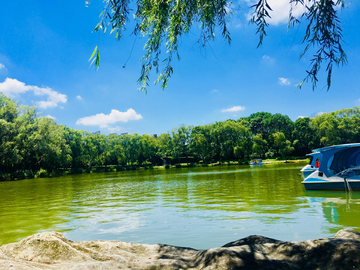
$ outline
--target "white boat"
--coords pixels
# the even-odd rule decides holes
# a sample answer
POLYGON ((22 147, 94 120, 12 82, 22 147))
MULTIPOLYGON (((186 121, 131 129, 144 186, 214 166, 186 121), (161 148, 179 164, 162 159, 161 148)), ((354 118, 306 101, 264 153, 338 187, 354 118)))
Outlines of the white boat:
POLYGON ((336 145, 313 150, 314 154, 319 153, 319 167, 315 170, 302 182, 306 190, 345 190, 351 190, 360 189, 360 143, 355 143, 351 144, 336 145))
POLYGON ((321 153, 317 152, 314 152, 306 155, 310 157, 310 161, 308 165, 304 166, 301 170, 304 176, 304 178, 308 177, 308 176, 319 168, 321 160, 321 153))

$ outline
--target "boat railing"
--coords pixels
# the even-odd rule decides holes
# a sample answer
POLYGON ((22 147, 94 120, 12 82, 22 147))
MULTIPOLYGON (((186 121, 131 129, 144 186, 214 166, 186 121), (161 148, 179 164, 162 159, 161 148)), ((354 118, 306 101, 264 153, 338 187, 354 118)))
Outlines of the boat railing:
POLYGON ((348 178, 352 177, 356 175, 360 175, 360 166, 355 167, 347 168, 346 168, 337 174, 337 175, 341 176, 344 180, 345 190, 351 192, 351 188, 350 184, 348 180, 348 178))
POLYGON ((360 166, 355 167, 347 168, 346 168, 343 170, 335 174, 338 176, 347 177, 356 175, 360 175, 360 166))

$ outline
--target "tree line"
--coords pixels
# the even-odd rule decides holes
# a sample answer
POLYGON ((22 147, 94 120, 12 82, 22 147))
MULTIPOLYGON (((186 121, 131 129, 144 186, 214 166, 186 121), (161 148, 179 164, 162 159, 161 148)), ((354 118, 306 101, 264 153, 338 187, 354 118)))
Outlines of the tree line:
POLYGON ((181 162, 207 164, 211 163, 232 161, 245 162, 252 158, 285 158, 289 156, 304 156, 315 148, 337 144, 360 142, 360 107, 340 110, 311 117, 298 118, 294 123, 288 116, 277 113, 260 112, 234 120, 221 121, 206 125, 196 126, 186 126, 182 125, 158 136, 151 135, 127 134, 122 135, 112 134, 107 136, 74 129, 56 123, 53 119, 40 116, 34 107, 20 105, 4 95, 0 94, 0 179, 31 178, 37 175, 47 175, 54 172, 69 171, 77 172, 88 171, 98 167, 112 167, 122 169, 144 166, 154 166, 168 164, 174 165, 181 162))

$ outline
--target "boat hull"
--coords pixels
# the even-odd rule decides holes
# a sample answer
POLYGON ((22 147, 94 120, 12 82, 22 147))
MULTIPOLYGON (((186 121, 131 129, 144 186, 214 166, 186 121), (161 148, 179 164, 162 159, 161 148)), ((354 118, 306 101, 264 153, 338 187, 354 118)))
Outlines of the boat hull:
MULTIPOLYGON (((323 181, 321 182, 301 182, 303 183, 306 190, 348 190, 344 181, 323 181)), ((360 181, 349 181, 348 183, 352 191, 353 190, 360 190, 360 181)))
POLYGON ((304 178, 308 178, 306 177, 310 176, 310 174, 311 174, 315 171, 313 170, 309 171, 302 171, 304 178))
POLYGON ((309 164, 309 165, 304 166, 301 170, 301 171, 303 174, 304 178, 306 178, 311 174, 317 170, 319 169, 314 166, 309 164))

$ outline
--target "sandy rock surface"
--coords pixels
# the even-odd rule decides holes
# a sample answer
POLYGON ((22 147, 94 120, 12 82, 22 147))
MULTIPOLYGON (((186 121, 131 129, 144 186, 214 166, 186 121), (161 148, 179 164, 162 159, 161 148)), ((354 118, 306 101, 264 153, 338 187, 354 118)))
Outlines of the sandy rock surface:
POLYGON ((256 235, 247 237, 227 244, 219 248, 214 248, 206 250, 200 250, 159 244, 155 245, 150 245, 113 241, 89 241, 73 242, 65 238, 60 232, 48 232, 32 235, 16 243, 7 244, 0 247, 0 270, 7 269, 277 269, 360 269, 360 234, 352 229, 342 229, 334 237, 303 241, 281 241, 256 235))

